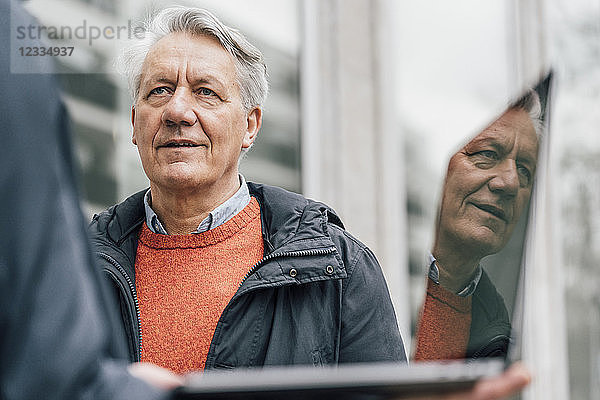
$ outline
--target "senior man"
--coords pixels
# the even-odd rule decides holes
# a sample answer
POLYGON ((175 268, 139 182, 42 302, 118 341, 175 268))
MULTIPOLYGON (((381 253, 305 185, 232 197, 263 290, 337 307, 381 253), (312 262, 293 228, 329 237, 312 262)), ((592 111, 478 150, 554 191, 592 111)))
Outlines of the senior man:
POLYGON ((506 246, 518 221, 530 201, 534 180, 542 122, 540 101, 536 91, 530 90, 515 102, 496 120, 451 157, 444 185, 430 265, 427 294, 419 331, 431 331, 423 336, 427 341, 419 340, 416 353, 417 359, 436 359, 501 356, 506 355, 511 329, 508 314, 502 298, 480 264, 484 257, 498 252, 506 246), (432 338, 451 337, 449 341, 431 340, 432 338))
POLYGON ((128 50, 123 58, 135 99, 132 109, 133 140, 151 186, 95 217, 90 227, 100 265, 109 277, 119 301, 132 361, 150 361, 181 374, 193 370, 250 366, 302 364, 320 365, 346 362, 405 361, 405 353, 383 274, 372 252, 345 231, 341 222, 331 208, 279 188, 246 182, 238 171, 239 158, 253 143, 261 126, 262 106, 267 93, 266 67, 260 52, 235 30, 227 27, 205 10, 176 7, 161 11, 146 27, 146 37, 128 50))
MULTIPOLYGON (((128 338, 130 360, 150 361, 179 373, 195 370, 294 364, 320 365, 351 362, 406 361, 406 357, 389 295, 380 267, 371 251, 345 231, 341 222, 330 207, 278 188, 246 182, 238 171, 239 156, 253 144, 261 124, 263 102, 267 92, 266 69, 261 53, 235 30, 225 26, 212 15, 201 9, 171 8, 160 12, 146 27, 146 38, 129 49, 124 58, 134 98, 132 110, 133 139, 151 186, 94 217, 90 229, 99 264, 109 278, 120 305, 123 326, 128 338)), ((468 398, 498 398, 521 388, 528 382, 528 373, 518 366, 501 377, 478 385, 468 398)))

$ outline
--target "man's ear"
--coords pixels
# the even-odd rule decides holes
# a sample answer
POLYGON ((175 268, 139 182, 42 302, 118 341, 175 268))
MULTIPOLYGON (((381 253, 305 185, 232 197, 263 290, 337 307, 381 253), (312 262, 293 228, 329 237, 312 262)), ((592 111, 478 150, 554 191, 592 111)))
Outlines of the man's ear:
MULTIPOLYGON (((132 105, 131 112, 131 120, 132 128, 136 127, 135 126, 135 105, 132 105)), ((132 143, 135 145, 137 145, 135 133, 135 129, 132 129, 132 143)))
POLYGON ((256 107, 249 112, 247 118, 247 127, 242 143, 242 148, 247 149, 251 147, 255 140, 257 136, 261 126, 262 122, 262 111, 260 107, 256 107))

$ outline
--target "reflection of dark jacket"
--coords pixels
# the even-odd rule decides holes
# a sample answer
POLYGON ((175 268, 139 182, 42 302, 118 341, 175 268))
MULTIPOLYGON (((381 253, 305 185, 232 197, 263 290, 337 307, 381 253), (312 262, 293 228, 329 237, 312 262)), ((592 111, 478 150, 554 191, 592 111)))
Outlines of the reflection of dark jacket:
MULTIPOLYGON (((215 331, 207 358, 206 368, 231 368, 243 366, 306 364, 315 365, 356 362, 405 360, 405 353, 386 285, 380 267, 371 251, 345 231, 338 217, 326 206, 278 188, 249 183, 250 193, 260 204, 265 254, 263 260, 243 282, 221 316, 215 331)), ((129 343, 131 360, 138 360, 140 352, 139 312, 135 290, 134 266, 139 230, 144 220, 143 192, 140 192, 95 217, 90 227, 96 254, 103 271, 109 276, 121 305, 121 312, 129 343)))
POLYGON ((472 319, 470 333, 470 337, 467 350, 467 357, 473 358, 506 356, 511 329, 507 310, 503 300, 488 276, 484 271, 476 290, 473 295, 472 304, 472 319))

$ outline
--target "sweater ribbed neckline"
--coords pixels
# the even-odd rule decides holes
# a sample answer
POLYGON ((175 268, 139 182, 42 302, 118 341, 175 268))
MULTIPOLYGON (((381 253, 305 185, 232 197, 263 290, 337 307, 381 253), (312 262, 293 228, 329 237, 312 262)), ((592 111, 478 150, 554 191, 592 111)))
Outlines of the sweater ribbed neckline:
POLYGON ((150 248, 159 249, 174 249, 197 248, 209 246, 222 242, 239 232, 255 219, 260 217, 260 208, 258 202, 255 198, 251 198, 250 203, 237 214, 229 220, 215 228, 201 233, 194 233, 179 235, 168 235, 153 233, 144 222, 139 235, 139 241, 150 248))

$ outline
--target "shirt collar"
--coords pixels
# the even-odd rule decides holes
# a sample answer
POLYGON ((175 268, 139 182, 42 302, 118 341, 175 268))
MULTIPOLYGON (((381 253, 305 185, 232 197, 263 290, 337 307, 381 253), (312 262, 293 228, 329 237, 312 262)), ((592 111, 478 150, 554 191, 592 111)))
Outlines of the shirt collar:
MULTIPOLYGON (((243 175, 239 174, 240 186, 236 193, 223 203, 210 212, 208 216, 200 223, 196 230, 190 233, 201 233, 217 227, 226 222, 233 217, 249 204, 250 200, 249 190, 243 175)), ((161 223, 157 215, 151 207, 151 193, 149 188, 144 197, 144 202, 146 221, 148 228, 154 233, 167 235, 168 234, 161 223)))
MULTIPOLYGON (((464 297, 468 297, 474 293, 481 278, 483 269, 479 263, 476 269, 471 280, 467 284, 464 288, 455 293, 459 296, 464 297)), ((430 252, 428 259, 429 263, 429 267, 428 276, 436 285, 439 285, 439 269, 435 263, 436 259, 430 252)))

